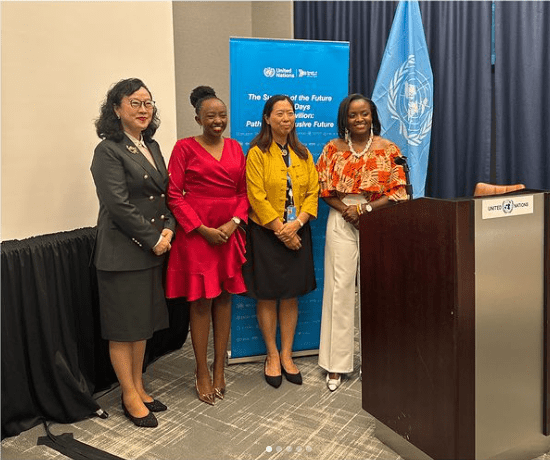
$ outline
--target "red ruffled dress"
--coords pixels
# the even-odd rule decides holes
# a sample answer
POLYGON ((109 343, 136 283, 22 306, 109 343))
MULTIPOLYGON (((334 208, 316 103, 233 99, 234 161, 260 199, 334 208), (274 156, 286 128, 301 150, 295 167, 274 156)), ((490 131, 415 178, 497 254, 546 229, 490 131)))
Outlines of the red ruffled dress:
POLYGON ((169 255, 166 279, 166 294, 168 298, 185 297, 190 301, 202 298, 215 298, 224 290, 233 294, 241 293, 247 291, 242 276, 242 266, 245 261, 245 234, 239 227, 223 245, 211 245, 196 230, 202 223, 208 227, 217 228, 235 216, 247 223, 249 203, 246 190, 245 159, 239 142, 225 137, 222 155, 218 161, 192 137, 179 140, 175 145, 169 163, 168 204, 178 223, 176 232, 169 255))

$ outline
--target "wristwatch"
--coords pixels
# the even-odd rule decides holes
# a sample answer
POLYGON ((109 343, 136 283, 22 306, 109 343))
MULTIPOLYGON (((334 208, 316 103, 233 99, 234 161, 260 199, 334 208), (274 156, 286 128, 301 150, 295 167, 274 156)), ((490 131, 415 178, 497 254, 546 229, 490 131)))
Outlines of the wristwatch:
POLYGON ((241 220, 241 219, 235 216, 230 219, 238 226, 239 224, 240 226, 241 220))
POLYGON ((372 213, 373 209, 371 205, 369 204, 367 204, 365 208, 366 211, 370 213, 371 211, 372 213))

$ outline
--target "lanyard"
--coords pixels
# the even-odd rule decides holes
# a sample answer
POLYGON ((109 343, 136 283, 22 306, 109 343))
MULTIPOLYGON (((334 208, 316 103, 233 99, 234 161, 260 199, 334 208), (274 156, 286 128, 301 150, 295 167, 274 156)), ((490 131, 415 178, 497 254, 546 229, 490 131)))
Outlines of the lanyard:
POLYGON ((294 204, 293 190, 292 186, 292 182, 288 171, 291 165, 291 156, 288 148, 288 144, 283 146, 277 143, 277 144, 280 149, 283 156, 283 159, 287 167, 287 182, 288 198, 285 209, 285 213, 284 220, 288 222, 295 220, 297 217, 296 208, 294 204))

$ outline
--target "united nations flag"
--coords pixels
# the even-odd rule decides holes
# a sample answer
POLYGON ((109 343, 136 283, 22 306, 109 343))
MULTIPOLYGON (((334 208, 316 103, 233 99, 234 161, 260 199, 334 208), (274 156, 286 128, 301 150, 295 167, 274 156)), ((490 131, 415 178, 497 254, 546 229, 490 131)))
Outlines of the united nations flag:
POLYGON ((402 154, 408 157, 411 181, 415 198, 424 196, 431 133, 433 109, 433 78, 418 1, 399 1, 372 97, 378 109, 382 128, 382 136, 396 143, 400 149, 402 154))

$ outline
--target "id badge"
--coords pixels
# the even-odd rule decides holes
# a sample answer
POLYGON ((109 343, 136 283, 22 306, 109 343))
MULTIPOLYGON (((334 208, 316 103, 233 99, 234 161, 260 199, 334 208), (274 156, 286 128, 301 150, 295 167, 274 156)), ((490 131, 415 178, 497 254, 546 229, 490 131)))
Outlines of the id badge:
POLYGON ((296 208, 295 206, 291 205, 286 208, 287 214, 287 222, 291 222, 297 219, 296 208))

